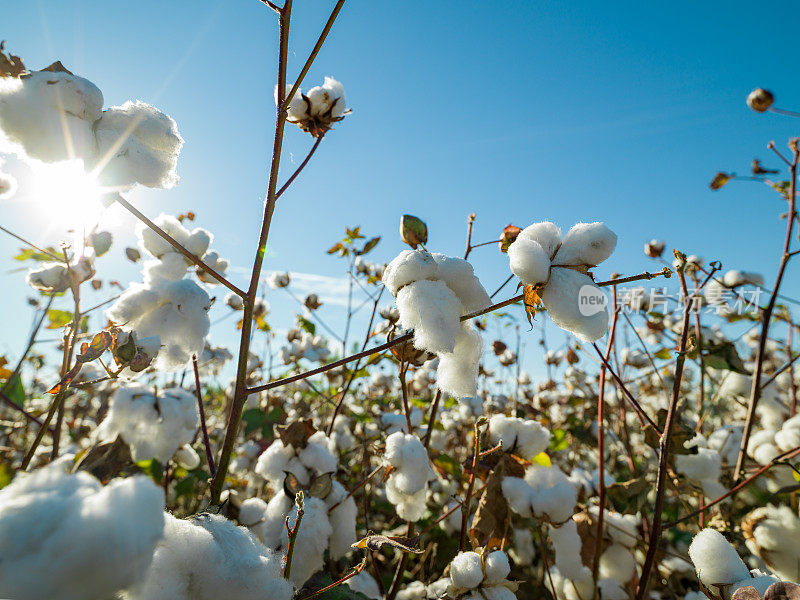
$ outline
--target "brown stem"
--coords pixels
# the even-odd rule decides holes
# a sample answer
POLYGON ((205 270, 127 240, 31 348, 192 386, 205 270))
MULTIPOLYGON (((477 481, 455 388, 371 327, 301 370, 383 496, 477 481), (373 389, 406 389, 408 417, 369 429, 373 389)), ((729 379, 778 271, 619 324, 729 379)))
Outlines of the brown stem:
POLYGON ((442 394, 441 390, 437 388, 433 403, 431 407, 428 419, 427 431, 426 432, 423 444, 427 451, 429 447, 436 416, 442 394))
POLYGON ((216 471, 207 428, 203 401, 201 389, 198 364, 196 355, 193 355, 192 359, 199 416, 200 420, 201 433, 205 450, 207 461, 212 479, 215 475, 216 471))
MULTIPOLYGON (((303 502, 303 492, 298 492, 295 499, 295 503, 297 507, 296 518, 293 527, 290 529, 288 525, 288 515, 285 523, 288 535, 288 543, 286 559, 283 575, 283 579, 289 579, 291 570, 293 556, 296 540, 304 513, 303 502)), ((289 4, 291 0, 286 0, 289 4)))
MULTIPOLYGON (((674 383, 663 432, 660 438, 659 449, 659 465, 656 490, 656 496, 648 548, 637 589, 636 600, 641 600, 645 597, 651 572, 655 562, 656 555, 662 532, 662 513, 666 488, 668 461, 672 444, 671 434, 677 412, 676 408, 680 397, 680 388, 686 355, 686 350, 691 313, 689 305, 684 305, 683 309, 684 313, 680 339, 674 375, 674 383)), ((679 266, 678 274, 685 301, 690 301, 683 268, 679 266)))
POLYGON ((757 352, 746 421, 734 473, 734 483, 738 483, 741 476, 755 416, 756 407, 761 396, 761 379, 766 346, 771 318, 786 268, 790 259, 789 255, 796 208, 796 198, 797 168, 800 155, 795 137, 792 144, 793 158, 790 168, 790 176, 789 207, 786 231, 781 259, 776 280, 768 303, 762 314, 762 327, 757 352))
POLYGON ((46 255, 51 257, 55 261, 65 263, 65 259, 58 256, 45 249, 41 248, 18 235, 12 232, 4 227, 0 226, 0 230, 38 251, 46 255))
POLYGON ((303 161, 280 189, 276 192, 275 197, 276 200, 285 192, 308 163, 314 154, 324 137, 324 134, 320 134, 316 139, 311 149, 303 161))
POLYGON ((474 484, 475 475, 480 448, 480 431, 481 419, 479 419, 474 426, 474 433, 475 439, 472 465, 466 493, 462 509, 462 516, 459 543, 459 551, 463 551, 465 545, 467 524, 470 511, 470 507, 474 484))
POLYGON ((787 353, 791 396, 790 407, 790 417, 795 416, 797 403, 797 385, 794 378, 794 371, 793 364, 794 360, 792 346, 793 348, 793 340, 794 324, 790 318, 789 320, 789 328, 786 345, 787 347, 787 353))
POLYGON ((468 215, 468 225, 466 245, 464 260, 468 260, 467 259, 473 248, 471 241, 474 222, 476 218, 475 212, 468 215))
POLYGON ((367 557, 365 557, 351 572, 340 579, 327 586, 300 599, 301 600, 309 600, 341 584, 362 572, 366 568, 367 557))

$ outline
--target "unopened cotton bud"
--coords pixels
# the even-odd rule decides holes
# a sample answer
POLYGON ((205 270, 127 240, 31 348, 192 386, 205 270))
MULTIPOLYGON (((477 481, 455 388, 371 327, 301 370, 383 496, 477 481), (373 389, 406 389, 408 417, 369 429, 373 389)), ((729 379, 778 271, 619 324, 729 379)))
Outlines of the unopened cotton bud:
POLYGON ((659 258, 663 254, 665 247, 665 242, 658 240, 654 239, 644 245, 644 252, 648 257, 655 258, 659 258))
POLYGON ((774 95, 769 91, 762 88, 757 88, 750 92, 747 98, 747 105, 753 110, 757 112, 764 112, 772 106, 774 102, 774 95))

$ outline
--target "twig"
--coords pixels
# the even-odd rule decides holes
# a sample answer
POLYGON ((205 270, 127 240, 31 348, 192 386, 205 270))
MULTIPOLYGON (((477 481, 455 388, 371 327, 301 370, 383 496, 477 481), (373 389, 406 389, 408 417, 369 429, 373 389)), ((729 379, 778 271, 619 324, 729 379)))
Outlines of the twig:
POLYGON ((309 600, 343 583, 349 579, 361 573, 366 568, 367 556, 365 556, 361 563, 355 566, 351 572, 340 579, 317 591, 300 599, 301 600, 309 600))
MULTIPOLYGON (((289 516, 286 517, 285 524, 288 536, 288 543, 286 559, 283 575, 284 579, 289 579, 291 570, 293 556, 296 540, 304 513, 303 501, 304 497, 303 492, 301 491, 296 493, 295 502, 297 509, 294 526, 289 528, 289 516)), ((291 0, 287 0, 289 3, 291 0)))
POLYGON ((316 139, 311 149, 303 161, 280 189, 276 192, 275 197, 276 200, 284 193, 308 163, 314 154, 324 137, 324 134, 320 134, 316 139))
MULTIPOLYGON (((683 309, 684 313, 675 369, 672 396, 669 403, 663 432, 660 438, 659 464, 654 511, 648 547, 639 582, 636 595, 636 600, 641 600, 645 597, 651 572, 655 559, 662 532, 661 521, 666 487, 668 460, 672 444, 671 434, 677 412, 676 408, 680 397, 680 387, 686 355, 686 350, 691 313, 689 305, 684 305, 683 309)), ((678 267, 678 275, 685 300, 690 299, 682 266, 678 267)))
POLYGON ((513 272, 490 296, 490 298, 494 298, 512 279, 513 279, 514 275, 513 272))
POLYGON ((436 415, 442 394, 441 390, 437 388, 433 403, 429 412, 427 429, 423 444, 427 450, 429 447, 435 422, 436 415))
POLYGON ((337 502, 328 509, 329 514, 336 508, 356 493, 368 483, 376 474, 380 472, 383 468, 382 466, 378 466, 364 479, 356 486, 343 498, 337 502))
POLYGON ((193 355, 192 359, 199 416, 200 418, 200 425, 207 461, 212 479, 215 475, 216 471, 207 428, 200 382, 199 369, 196 355, 193 355))
POLYGON ((465 545, 467 524, 470 510, 471 499, 473 491, 475 475, 480 448, 480 427, 484 419, 479 418, 474 427, 474 448, 472 466, 468 482, 467 489, 462 509, 462 514, 459 544, 459 551, 463 551, 465 545))
POLYGON ((466 248, 464 256, 464 260, 467 260, 470 253, 473 248, 471 244, 472 234, 474 222, 476 218, 476 214, 473 212, 468 215, 468 226, 467 233, 466 248))
POLYGON ((12 232, 4 227, 0 226, 0 231, 4 232, 27 245, 44 254, 51 257, 55 261, 63 263, 65 262, 65 259, 58 256, 45 249, 41 248, 18 235, 12 232))

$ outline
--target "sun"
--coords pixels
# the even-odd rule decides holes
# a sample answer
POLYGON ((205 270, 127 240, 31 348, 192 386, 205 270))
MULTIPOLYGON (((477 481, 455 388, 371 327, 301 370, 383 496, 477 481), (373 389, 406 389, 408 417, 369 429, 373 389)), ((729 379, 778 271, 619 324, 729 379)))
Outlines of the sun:
POLYGON ((87 228, 97 224, 104 209, 102 198, 108 193, 97 181, 95 177, 86 172, 82 161, 76 160, 53 163, 39 163, 32 168, 32 179, 31 200, 35 204, 38 215, 53 223, 70 228, 87 228))

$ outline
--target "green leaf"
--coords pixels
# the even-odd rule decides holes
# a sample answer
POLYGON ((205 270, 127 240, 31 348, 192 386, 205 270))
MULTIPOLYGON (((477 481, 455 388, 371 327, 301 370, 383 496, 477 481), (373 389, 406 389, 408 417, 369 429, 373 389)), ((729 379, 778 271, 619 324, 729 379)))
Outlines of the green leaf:
POLYGON ((249 409, 243 412, 242 418, 245 423, 245 434, 251 433, 251 432, 261 428, 267 420, 267 416, 260 408, 252 408, 254 409, 249 409))
POLYGON ((301 315, 297 315, 297 320, 298 326, 304 330, 312 335, 315 335, 316 329, 316 325, 301 315))
POLYGON ((552 435, 549 448, 550 452, 556 452, 561 451, 566 449, 570 446, 569 442, 567 438, 567 432, 562 429, 556 429, 552 431, 552 435))
POLYGON ((136 465, 142 472, 150 476, 155 482, 160 484, 163 477, 164 467, 158 460, 154 459, 137 462, 136 465))
POLYGON ((9 465, 5 463, 0 463, 0 490, 6 486, 11 483, 14 474, 9 465))
POLYGON ((368 253, 377 246, 381 239, 379 235, 378 237, 374 237, 367 241, 361 251, 356 254, 360 255, 364 255, 368 253))
POLYGON ((195 477, 191 474, 178 481, 175 485, 175 492, 177 497, 187 496, 193 494, 195 486, 195 477))
POLYGON ((654 353, 654 358, 665 359, 669 359, 671 358, 671 354, 669 349, 667 348, 663 348, 654 353))
POLYGON ((50 262, 54 260, 53 256, 58 256, 60 255, 54 248, 46 248, 47 251, 52 253, 52 256, 37 250, 32 248, 22 250, 19 254, 14 257, 15 260, 21 261, 32 260, 44 262, 50 262))
POLYGON ((73 313, 68 311, 54 309, 50 309, 47 311, 47 315, 49 322, 45 329, 58 329, 63 327, 73 320, 73 313))
POLYGON ((19 374, 16 374, 9 380, 5 391, 5 395, 18 406, 23 406, 26 399, 24 388, 19 374))
POLYGON ((730 342, 726 342, 709 348, 707 353, 703 357, 703 361, 705 365, 715 369, 727 370, 742 374, 748 374, 734 344, 730 342))

